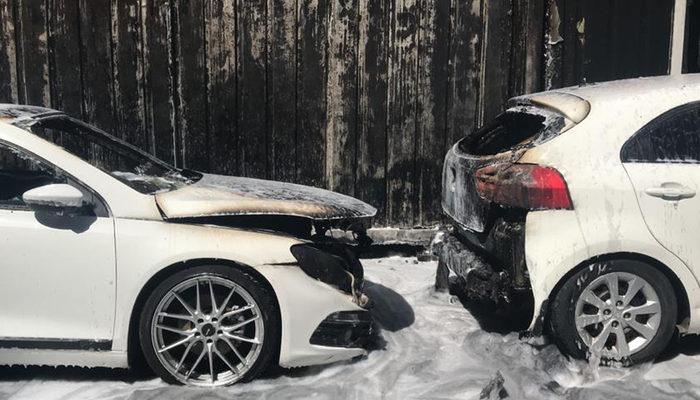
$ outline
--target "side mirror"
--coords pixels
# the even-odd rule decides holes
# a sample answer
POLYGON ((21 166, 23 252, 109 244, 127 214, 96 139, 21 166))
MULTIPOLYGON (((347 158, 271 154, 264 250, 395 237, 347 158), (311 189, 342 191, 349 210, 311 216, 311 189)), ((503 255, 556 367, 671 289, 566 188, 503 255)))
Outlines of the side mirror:
POLYGON ((48 210, 56 212, 71 211, 76 211, 84 206, 84 200, 82 192, 70 185, 66 184, 50 184, 32 189, 25 192, 22 197, 24 202, 31 207, 38 210, 48 210))

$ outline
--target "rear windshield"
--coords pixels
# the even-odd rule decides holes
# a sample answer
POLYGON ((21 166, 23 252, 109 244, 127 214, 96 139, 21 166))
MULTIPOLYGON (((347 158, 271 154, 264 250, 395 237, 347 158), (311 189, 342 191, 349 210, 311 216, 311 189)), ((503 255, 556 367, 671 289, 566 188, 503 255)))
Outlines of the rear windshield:
POLYGON ((566 122, 563 116, 554 112, 531 106, 516 106, 505 111, 460 142, 459 147, 462 152, 475 155, 493 155, 506 151, 538 144, 550 139, 562 132, 566 122))

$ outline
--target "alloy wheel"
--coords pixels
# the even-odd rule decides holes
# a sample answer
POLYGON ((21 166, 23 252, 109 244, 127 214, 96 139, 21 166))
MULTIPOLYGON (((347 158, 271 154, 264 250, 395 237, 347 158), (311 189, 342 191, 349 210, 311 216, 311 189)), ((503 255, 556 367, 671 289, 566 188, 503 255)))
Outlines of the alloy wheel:
POLYGON ((658 295, 654 289, 647 281, 636 275, 625 272, 610 272, 595 279, 582 291, 576 303, 575 314, 575 323, 579 336, 592 354, 615 360, 623 360, 645 348, 658 333, 661 322, 661 309, 658 295))
POLYGON ((264 338, 264 324, 259 306, 248 292, 233 281, 217 276, 204 275, 191 278, 180 283, 167 292, 157 306, 151 322, 151 332, 152 344, 159 362, 179 381, 185 384, 199 386, 219 386, 228 385, 240 380, 255 362, 260 354, 264 338))

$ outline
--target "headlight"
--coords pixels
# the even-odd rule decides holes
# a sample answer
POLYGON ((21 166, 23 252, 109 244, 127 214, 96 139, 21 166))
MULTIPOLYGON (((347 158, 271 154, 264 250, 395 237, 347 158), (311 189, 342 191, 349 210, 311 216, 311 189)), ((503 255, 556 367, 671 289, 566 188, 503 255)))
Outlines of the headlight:
POLYGON ((352 251, 345 245, 334 243, 307 243, 294 245, 289 249, 302 270, 312 278, 317 279, 342 291, 353 295, 356 299, 360 299, 363 286, 363 267, 352 251))

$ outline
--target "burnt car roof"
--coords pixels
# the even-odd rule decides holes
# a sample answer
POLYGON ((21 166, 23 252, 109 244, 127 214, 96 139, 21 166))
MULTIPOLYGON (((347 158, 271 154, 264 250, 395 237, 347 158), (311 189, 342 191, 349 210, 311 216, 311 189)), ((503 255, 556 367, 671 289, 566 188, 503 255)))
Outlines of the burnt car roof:
POLYGON ((36 106, 12 104, 0 104, 0 119, 4 122, 13 123, 23 119, 35 117, 48 114, 64 114, 63 112, 48 108, 36 106))

